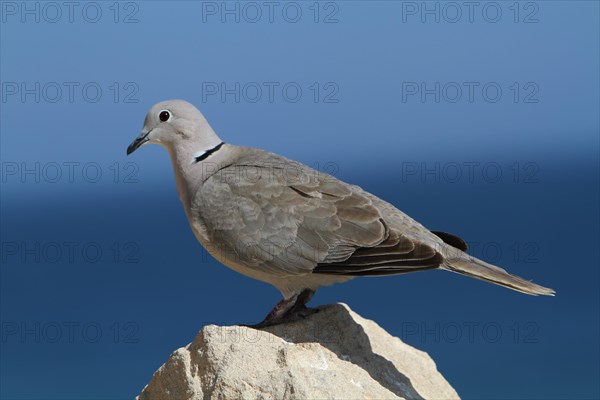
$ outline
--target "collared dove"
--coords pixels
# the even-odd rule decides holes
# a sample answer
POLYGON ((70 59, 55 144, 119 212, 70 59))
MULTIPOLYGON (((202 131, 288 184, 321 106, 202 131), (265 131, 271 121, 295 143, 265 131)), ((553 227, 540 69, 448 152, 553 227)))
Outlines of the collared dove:
POLYGON ((395 207, 357 186, 351 185, 299 163, 260 149, 225 144, 212 129, 202 114, 190 103, 180 100, 172 100, 155 104, 146 116, 142 132, 127 149, 127 155, 146 143, 158 143, 167 149, 172 161, 178 193, 195 236, 211 255, 225 265, 242 274, 272 284, 284 297, 258 326, 267 326, 300 316, 307 311, 305 305, 319 287, 349 280, 355 277, 390 275, 433 269, 442 269, 480 279, 531 295, 553 295, 554 291, 528 281, 467 254, 467 245, 462 239, 447 233, 430 231, 395 207))

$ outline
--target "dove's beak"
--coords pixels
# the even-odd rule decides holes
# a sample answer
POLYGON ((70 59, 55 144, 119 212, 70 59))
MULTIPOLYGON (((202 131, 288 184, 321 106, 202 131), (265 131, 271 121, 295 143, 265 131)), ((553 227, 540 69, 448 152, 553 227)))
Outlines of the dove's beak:
POLYGON ((147 132, 143 132, 128 146, 127 151, 127 155, 128 155, 132 153, 137 149, 140 147, 149 140, 148 135, 150 134, 151 130, 147 132))

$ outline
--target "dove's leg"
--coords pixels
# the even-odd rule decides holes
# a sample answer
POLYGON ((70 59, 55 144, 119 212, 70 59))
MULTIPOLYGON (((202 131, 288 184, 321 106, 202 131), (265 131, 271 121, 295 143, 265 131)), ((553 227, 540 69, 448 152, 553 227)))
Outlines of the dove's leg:
POLYGON ((316 291, 306 289, 288 299, 282 299, 269 313, 261 323, 251 326, 255 328, 261 328, 282 323, 299 319, 306 316, 310 311, 305 305, 312 297, 316 291))

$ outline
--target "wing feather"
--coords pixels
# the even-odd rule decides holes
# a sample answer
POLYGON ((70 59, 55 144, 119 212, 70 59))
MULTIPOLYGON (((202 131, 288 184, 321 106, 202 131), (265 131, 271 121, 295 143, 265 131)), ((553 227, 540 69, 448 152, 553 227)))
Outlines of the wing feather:
POLYGON ((234 264, 282 276, 314 273, 344 275, 378 275, 403 273, 438 267, 443 260, 433 247, 390 226, 382 209, 375 198, 358 187, 350 185, 298 163, 267 153, 253 154, 219 170, 202 184, 193 200, 192 213, 205 230, 212 243, 217 243, 223 253, 235 258, 234 264), (226 179, 232 175, 231 168, 252 167, 252 174, 234 173, 234 179, 226 179), (287 173, 292 165, 294 174, 287 173), (274 163, 266 163, 269 158, 274 163))

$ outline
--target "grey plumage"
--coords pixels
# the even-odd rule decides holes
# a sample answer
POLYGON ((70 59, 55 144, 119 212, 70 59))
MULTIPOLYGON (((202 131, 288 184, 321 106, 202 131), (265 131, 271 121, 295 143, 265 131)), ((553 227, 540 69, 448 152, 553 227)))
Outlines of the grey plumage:
POLYGON ((169 150, 174 166, 178 190, 191 226, 199 241, 222 263, 246 275, 272 284, 281 291, 285 300, 296 297, 305 290, 315 291, 319 286, 345 281, 356 276, 373 276, 397 274, 433 269, 443 269, 484 280, 532 295, 553 295, 552 290, 530 282, 468 255, 465 242, 456 236, 441 232, 432 232, 390 204, 361 189, 284 157, 257 149, 223 144, 198 111, 188 103, 180 101, 167 101, 154 106, 147 115, 143 134, 128 148, 129 153, 146 142, 160 143, 169 150), (164 123, 157 113, 167 110, 173 117, 164 123), (196 154, 210 154, 198 163, 196 154), (183 130, 186 135, 176 135, 183 130))

